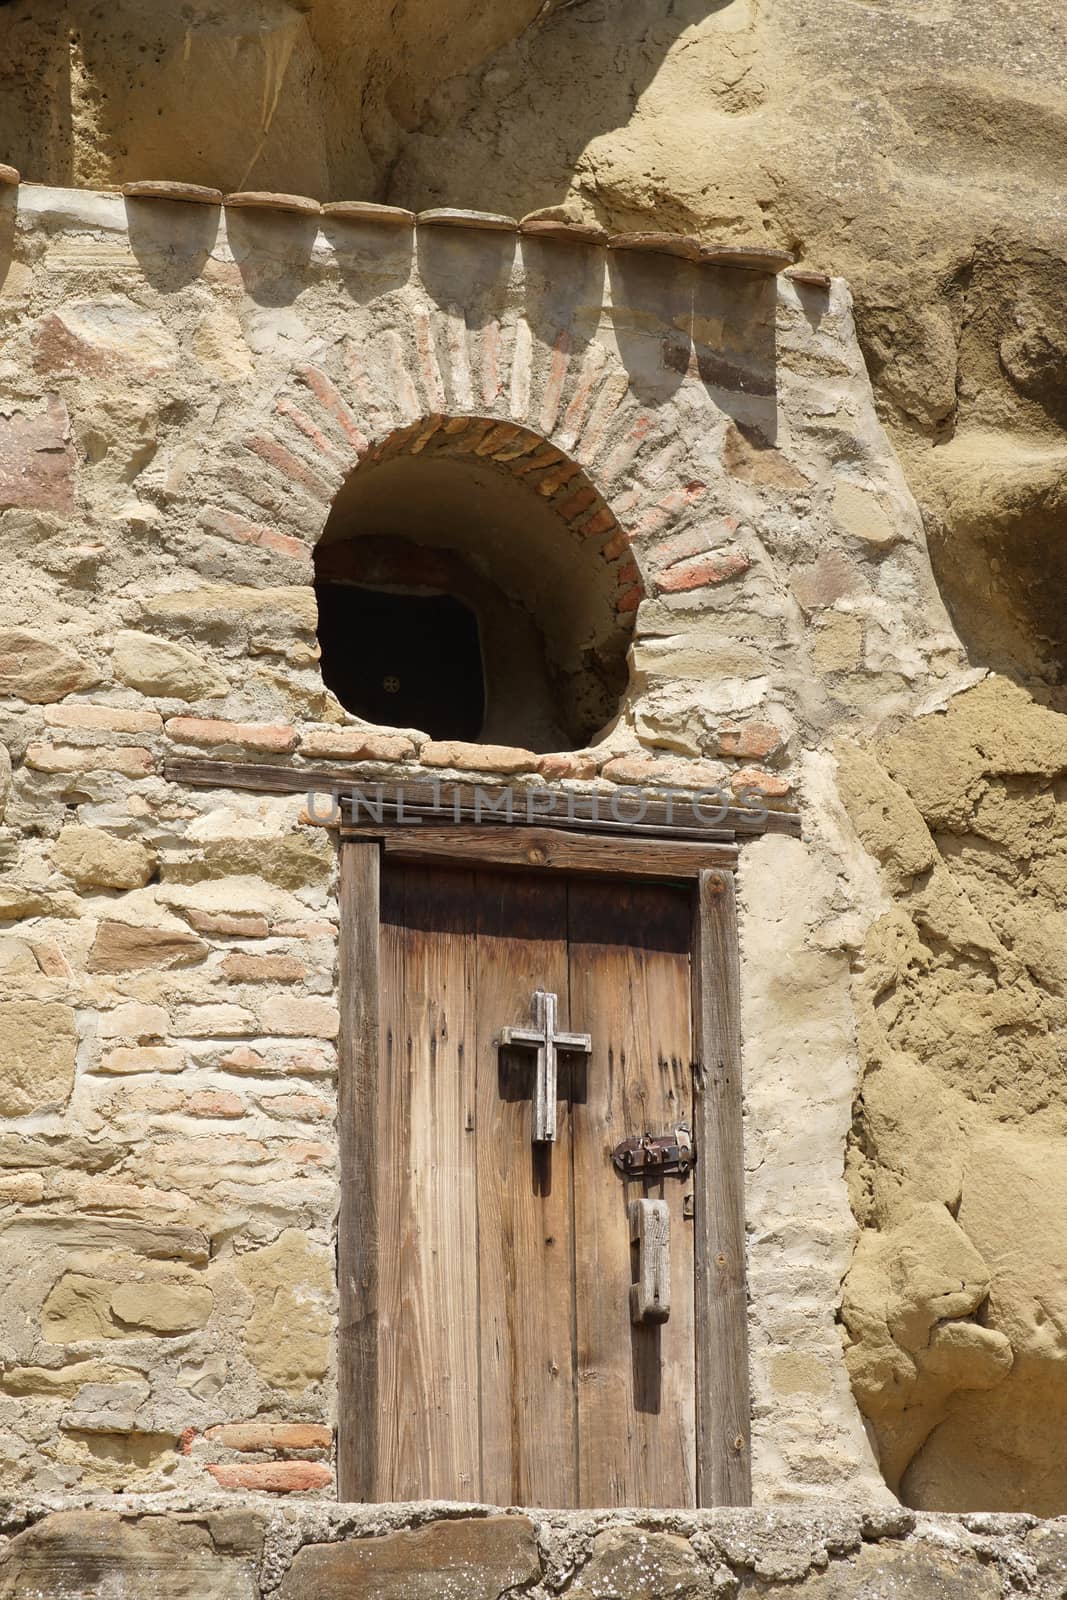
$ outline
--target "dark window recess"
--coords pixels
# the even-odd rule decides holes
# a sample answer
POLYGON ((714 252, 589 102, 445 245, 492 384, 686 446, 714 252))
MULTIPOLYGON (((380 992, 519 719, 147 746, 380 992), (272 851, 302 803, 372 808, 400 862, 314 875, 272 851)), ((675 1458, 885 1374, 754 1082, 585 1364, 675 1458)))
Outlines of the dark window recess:
POLYGON ((322 673, 325 683, 347 710, 370 722, 387 726, 416 728, 437 739, 477 740, 485 717, 485 690, 478 622, 470 608, 448 595, 414 595, 321 581, 316 584, 322 673))

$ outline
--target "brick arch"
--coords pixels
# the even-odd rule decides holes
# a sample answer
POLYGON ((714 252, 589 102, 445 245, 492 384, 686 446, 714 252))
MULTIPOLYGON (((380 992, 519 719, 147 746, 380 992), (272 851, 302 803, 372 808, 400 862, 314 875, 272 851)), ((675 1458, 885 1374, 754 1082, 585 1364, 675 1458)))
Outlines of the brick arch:
MULTIPOLYGON (((386 546, 394 547, 386 586, 409 581, 425 587, 428 573, 449 571, 446 556, 457 562, 457 583, 431 583, 460 598, 478 591, 487 672, 493 662, 492 682, 508 705, 520 705, 523 693, 502 665, 517 650, 531 625, 542 641, 535 650, 557 709, 554 725, 573 749, 615 718, 628 688, 628 653, 643 588, 624 529, 580 465, 534 430, 497 417, 435 414, 420 417, 364 444, 336 497, 315 552, 316 573, 332 581, 378 584, 386 546), (511 649, 500 634, 503 616, 510 616, 511 649)), ((509 727, 506 738, 497 722, 496 742, 536 743, 545 733, 509 727)), ((531 677, 526 686, 536 702, 538 695, 531 677)))
POLYGON ((314 359, 294 363, 277 387, 252 401, 257 421, 231 437, 200 469, 195 517, 207 533, 263 548, 264 581, 272 581, 288 560, 290 577, 305 576, 337 495, 352 471, 390 451, 453 449, 476 461, 491 439, 502 453, 501 464, 547 499, 571 526, 584 563, 592 552, 611 577, 619 626, 630 626, 644 596, 699 586, 705 566, 733 569, 745 560, 732 545, 730 520, 706 515, 719 496, 707 476, 707 451, 696 468, 689 453, 693 442, 717 430, 722 419, 702 387, 691 396, 684 428, 673 406, 643 396, 611 343, 563 328, 533 327, 521 309, 469 327, 462 316, 416 300, 408 309, 391 308, 387 325, 369 308, 360 331, 330 332, 314 359))
POLYGON ((516 423, 485 416, 445 416, 438 414, 401 426, 363 451, 357 470, 365 469, 405 455, 477 462, 496 469, 536 496, 567 530, 583 560, 593 556, 609 570, 616 614, 621 624, 635 612, 645 591, 638 568, 631 554, 628 534, 582 467, 542 435, 516 423))

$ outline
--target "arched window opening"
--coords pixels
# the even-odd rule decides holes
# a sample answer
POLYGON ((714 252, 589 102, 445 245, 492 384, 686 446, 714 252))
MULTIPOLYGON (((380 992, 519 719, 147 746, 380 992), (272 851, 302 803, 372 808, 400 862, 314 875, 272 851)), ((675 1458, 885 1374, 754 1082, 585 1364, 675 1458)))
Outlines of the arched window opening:
POLYGON ((338 497, 315 555, 323 679, 346 709, 366 721, 386 727, 416 729, 434 738, 520 745, 540 752, 581 747, 594 740, 616 715, 627 680, 626 656, 633 611, 620 612, 618 564, 604 546, 618 528, 595 492, 575 483, 579 468, 555 458, 541 467, 534 452, 549 449, 532 435, 526 463, 514 453, 519 429, 509 429, 510 464, 476 455, 471 443, 493 425, 471 422, 469 438, 444 431, 416 452, 404 449, 409 435, 400 436, 350 477, 338 497), (558 484, 545 481, 545 471, 554 469, 558 484))
POLYGON ((485 721, 485 689, 478 621, 472 609, 448 594, 380 590, 353 583, 321 580, 317 585, 320 639, 332 642, 323 652, 325 682, 346 708, 370 723, 417 727, 436 739, 478 740, 485 721), (337 648, 334 640, 358 641, 358 648, 337 648))

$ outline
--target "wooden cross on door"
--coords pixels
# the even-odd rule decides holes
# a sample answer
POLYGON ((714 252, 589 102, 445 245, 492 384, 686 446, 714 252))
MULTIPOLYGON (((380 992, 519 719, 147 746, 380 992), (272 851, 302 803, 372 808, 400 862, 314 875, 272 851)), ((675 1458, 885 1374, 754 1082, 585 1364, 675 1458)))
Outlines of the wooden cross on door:
POLYGON ((556 1140, 557 1060, 558 1052, 591 1054, 592 1046, 591 1035, 557 1031, 558 999, 556 993, 536 990, 533 999, 533 1027, 509 1026, 501 1029, 500 1046, 536 1049, 534 1100, 532 1143, 550 1143, 556 1140))

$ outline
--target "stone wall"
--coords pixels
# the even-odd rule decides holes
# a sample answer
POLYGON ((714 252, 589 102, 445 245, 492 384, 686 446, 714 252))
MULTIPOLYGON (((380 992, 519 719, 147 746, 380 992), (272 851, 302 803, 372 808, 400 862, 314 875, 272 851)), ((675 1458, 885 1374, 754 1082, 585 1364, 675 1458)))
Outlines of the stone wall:
POLYGON ((57 1509, 38 1502, 2 1517, 0 1598, 80 1600, 119 1592, 127 1600, 348 1600, 499 1600, 518 1591, 537 1600, 564 1592, 578 1600, 734 1600, 743 1594, 777 1600, 866 1600, 898 1594, 913 1600, 997 1600, 1022 1593, 1036 1600, 1060 1600, 1067 1591, 1067 1526, 1020 1516, 915 1517, 908 1512, 831 1508, 814 1515, 730 1511, 690 1515, 606 1513, 500 1514, 480 1508, 229 1507, 180 1498, 124 1496, 57 1509))
MULTIPOLYGON (((514 783, 724 788, 803 811, 805 840, 771 837, 744 846, 741 875, 756 1495, 762 1500, 888 1496, 852 1394, 836 1316, 857 1233, 842 1167, 861 1067, 852 969, 890 903, 888 889, 843 806, 832 751, 842 738, 938 729, 975 682, 937 598, 915 505, 875 416, 846 289, 637 247, 608 251, 578 234, 553 239, 459 218, 423 222, 184 204, 26 185, 6 190, 0 417, 4 582, 0 603, 0 735, 4 746, 0 1104, 11 1125, 0 1138, 2 1480, 10 1493, 147 1489, 331 1493, 336 1167, 336 850, 329 831, 308 827, 300 801, 169 781, 168 758, 346 764, 354 778, 481 775, 514 783), (430 741, 416 729, 361 726, 323 686, 318 665, 311 555, 341 488, 400 447, 415 452, 449 429, 453 457, 503 468, 527 450, 527 486, 613 598, 613 624, 632 628, 628 684, 618 716, 586 750, 553 752, 430 741), (571 465, 594 497, 574 494, 571 465)), ((940 1301, 937 1281, 925 1293, 947 1345, 948 1391, 966 1387, 982 1294, 940 1301)), ((851 1316, 848 1337, 863 1353, 884 1336, 851 1316)))

